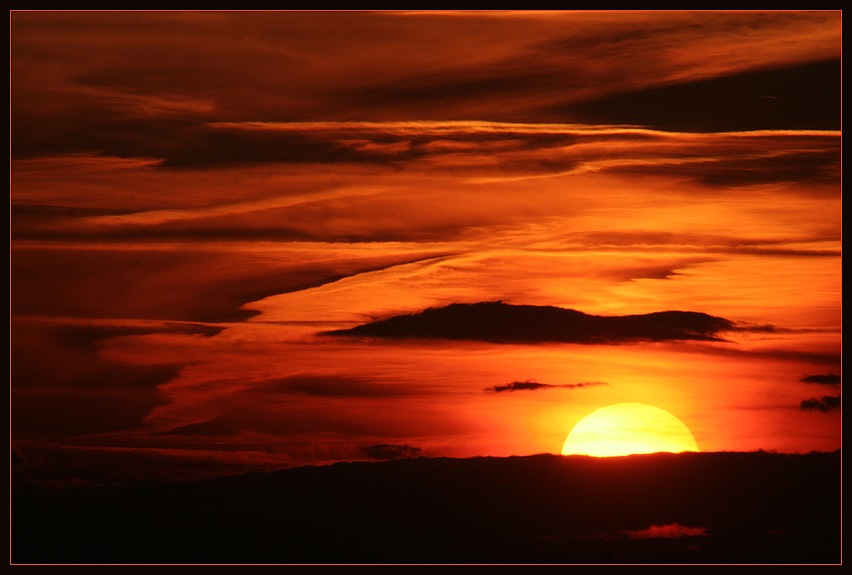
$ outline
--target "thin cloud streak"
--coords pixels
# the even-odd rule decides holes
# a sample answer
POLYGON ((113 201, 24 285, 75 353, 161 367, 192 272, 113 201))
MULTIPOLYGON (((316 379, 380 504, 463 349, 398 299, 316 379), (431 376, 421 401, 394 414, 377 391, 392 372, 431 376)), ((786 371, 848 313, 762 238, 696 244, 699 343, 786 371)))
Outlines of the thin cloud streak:
POLYGON ((826 374, 815 374, 802 377, 800 381, 807 383, 819 384, 833 386, 840 386, 841 382, 841 376, 833 373, 828 373, 826 374))
POLYGON ((545 389, 561 388, 570 389, 575 389, 608 384, 604 382, 582 382, 570 384, 548 384, 542 383, 532 380, 527 380, 523 381, 514 381, 510 383, 491 387, 485 389, 486 392, 497 393, 519 391, 535 391, 545 389))

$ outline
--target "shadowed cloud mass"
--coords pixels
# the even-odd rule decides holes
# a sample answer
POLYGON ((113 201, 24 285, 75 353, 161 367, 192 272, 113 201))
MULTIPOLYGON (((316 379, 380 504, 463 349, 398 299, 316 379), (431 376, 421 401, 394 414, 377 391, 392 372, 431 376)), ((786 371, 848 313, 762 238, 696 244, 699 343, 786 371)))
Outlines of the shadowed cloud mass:
POLYGON ((762 70, 644 89, 612 95, 555 110, 562 114, 580 113, 590 122, 603 121, 614 123, 631 122, 673 131, 712 132, 736 130, 787 129, 807 129, 836 130, 840 128, 840 60, 833 59, 771 70, 762 70))
POLYGON ((827 373, 825 374, 816 374, 804 376, 800 381, 806 383, 820 384, 834 386, 841 386, 841 376, 833 373, 827 373))
POLYGON ((825 413, 839 409, 841 406, 841 395, 835 396, 823 396, 820 398, 813 398, 801 401, 800 410, 810 410, 819 411, 825 413))
POLYGON ((684 340, 723 341, 717 334, 736 329, 731 321, 699 312, 669 311, 627 316, 596 316, 573 310, 549 306, 513 305, 497 301, 468 304, 453 304, 440 308, 429 308, 419 313, 396 316, 347 329, 324 332, 329 335, 403 339, 407 338, 426 339, 470 340, 509 343, 557 342, 586 344, 684 340))
POLYGON ((532 380, 526 380, 524 381, 514 381, 507 384, 486 388, 484 391, 496 393, 518 391, 533 391, 545 389, 560 388, 572 389, 603 385, 609 385, 604 382, 583 382, 571 384, 548 384, 542 383, 532 380))

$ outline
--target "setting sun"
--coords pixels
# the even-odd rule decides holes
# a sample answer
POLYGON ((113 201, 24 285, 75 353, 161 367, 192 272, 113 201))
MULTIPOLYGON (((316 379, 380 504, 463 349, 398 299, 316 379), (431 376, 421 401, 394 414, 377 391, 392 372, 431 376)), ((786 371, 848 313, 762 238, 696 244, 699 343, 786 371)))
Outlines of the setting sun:
POLYGON ((587 455, 605 457, 642 453, 700 451, 691 432, 677 417, 662 409, 642 403, 619 403, 598 409, 585 417, 574 426, 565 441, 562 450, 562 455, 587 455))

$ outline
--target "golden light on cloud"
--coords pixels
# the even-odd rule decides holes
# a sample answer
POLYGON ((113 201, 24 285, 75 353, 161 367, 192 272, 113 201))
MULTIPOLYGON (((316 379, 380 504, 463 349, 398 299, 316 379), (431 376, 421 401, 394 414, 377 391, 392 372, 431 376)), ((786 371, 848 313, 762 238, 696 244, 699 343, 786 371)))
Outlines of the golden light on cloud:
POLYGON ((643 453, 700 451, 692 434, 685 424, 672 414, 660 408, 646 404, 629 402, 615 404, 598 409, 585 417, 574 426, 565 441, 562 450, 562 455, 588 455, 601 457, 618 456, 643 453))

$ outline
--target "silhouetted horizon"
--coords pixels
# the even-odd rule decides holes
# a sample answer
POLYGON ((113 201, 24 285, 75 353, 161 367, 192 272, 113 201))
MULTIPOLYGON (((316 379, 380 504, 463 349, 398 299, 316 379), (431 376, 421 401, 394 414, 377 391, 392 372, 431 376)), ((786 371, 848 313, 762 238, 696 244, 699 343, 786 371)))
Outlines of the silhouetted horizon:
POLYGON ((188 482, 138 482, 131 485, 17 489, 13 499, 12 559, 18 563, 276 563, 432 563, 567 563, 838 563, 840 559, 840 450, 831 453, 785 454, 764 452, 662 453, 605 457, 548 454, 502 457, 407 457, 375 462, 345 462, 188 482))

